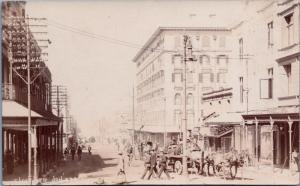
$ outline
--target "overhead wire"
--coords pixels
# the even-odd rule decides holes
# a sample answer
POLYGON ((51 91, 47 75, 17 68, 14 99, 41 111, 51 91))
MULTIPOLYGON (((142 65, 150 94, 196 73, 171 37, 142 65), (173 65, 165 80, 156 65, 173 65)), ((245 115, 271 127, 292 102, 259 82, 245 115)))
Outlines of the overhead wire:
MULTIPOLYGON (((82 30, 68 25, 62 24, 52 20, 48 20, 48 24, 52 26, 61 30, 63 30, 71 32, 84 36, 100 40, 114 44, 123 46, 135 49, 145 50, 149 50, 153 52, 156 51, 161 52, 174 53, 174 51, 167 50, 154 48, 148 47, 143 46, 138 44, 129 42, 102 35, 97 34, 82 30)), ((239 59, 237 60, 245 59, 249 59, 250 57, 250 55, 246 55, 246 54, 242 56, 248 56, 246 57, 236 57, 238 58, 231 57, 227 57, 227 59, 239 59)), ((220 59, 217 57, 209 57, 211 58, 220 59)), ((210 52, 220 52, 218 51, 207 51, 210 52)))

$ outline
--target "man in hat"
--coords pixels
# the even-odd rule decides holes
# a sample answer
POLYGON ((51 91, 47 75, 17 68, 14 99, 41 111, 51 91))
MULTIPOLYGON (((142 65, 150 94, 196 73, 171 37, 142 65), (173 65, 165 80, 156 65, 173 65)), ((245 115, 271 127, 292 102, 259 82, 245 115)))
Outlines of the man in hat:
POLYGON ((166 156, 167 152, 168 151, 164 150, 162 151, 162 155, 160 159, 160 169, 158 174, 158 178, 160 178, 163 171, 165 173, 168 179, 170 179, 170 176, 167 169, 167 158, 166 156))
POLYGON ((157 176, 158 174, 158 172, 156 167, 157 165, 157 157, 156 153, 154 149, 151 149, 150 152, 151 156, 150 157, 150 172, 148 177, 148 181, 150 179, 153 173, 153 170, 157 176))
POLYGON ((144 179, 145 175, 146 177, 147 172, 150 172, 150 166, 151 168, 150 161, 150 155, 149 151, 145 151, 144 158, 144 163, 145 169, 143 174, 141 178, 142 179, 144 179))

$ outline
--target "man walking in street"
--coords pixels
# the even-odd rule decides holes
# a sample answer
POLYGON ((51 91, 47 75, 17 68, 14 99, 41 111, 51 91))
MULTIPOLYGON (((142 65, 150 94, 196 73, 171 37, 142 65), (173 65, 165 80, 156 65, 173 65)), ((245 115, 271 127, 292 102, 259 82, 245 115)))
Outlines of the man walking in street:
POLYGON ((158 174, 158 178, 160 178, 163 171, 165 173, 168 179, 169 179, 171 178, 168 172, 167 167, 167 159, 166 154, 168 153, 164 150, 163 152, 162 150, 162 155, 160 159, 160 169, 158 174))
POLYGON ((144 158, 144 163, 145 169, 143 174, 141 178, 142 179, 144 179, 145 175, 146 177, 147 172, 150 172, 150 166, 151 168, 150 161, 151 157, 149 153, 149 151, 145 151, 144 158))
POLYGON ((78 146, 77 153, 79 162, 81 159, 82 150, 81 146, 78 146))
POLYGON ((75 145, 72 145, 71 150, 72 160, 74 160, 75 154, 76 152, 75 145))
POLYGON ((157 176, 158 174, 158 172, 156 167, 157 165, 157 160, 156 153, 154 149, 151 149, 150 164, 150 172, 148 177, 148 181, 150 179, 153 173, 153 170, 157 176))

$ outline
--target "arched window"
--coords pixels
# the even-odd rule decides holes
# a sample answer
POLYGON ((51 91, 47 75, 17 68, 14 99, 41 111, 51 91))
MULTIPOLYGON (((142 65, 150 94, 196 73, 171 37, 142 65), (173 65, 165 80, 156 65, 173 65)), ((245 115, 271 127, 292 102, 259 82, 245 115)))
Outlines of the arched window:
POLYGON ((188 93, 187 98, 187 105, 193 105, 193 94, 192 93, 188 93))
POLYGON ((175 96, 174 100, 175 104, 176 105, 180 105, 181 103, 181 97, 180 93, 176 93, 175 96))

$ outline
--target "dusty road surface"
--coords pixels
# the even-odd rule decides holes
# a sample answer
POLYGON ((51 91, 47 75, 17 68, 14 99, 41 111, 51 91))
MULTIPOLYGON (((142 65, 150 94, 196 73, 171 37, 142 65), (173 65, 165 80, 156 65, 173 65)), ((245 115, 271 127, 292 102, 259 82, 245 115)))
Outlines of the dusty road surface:
MULTIPOLYGON (((79 161, 77 156, 75 156, 75 160, 71 160, 70 156, 56 171, 51 174, 51 178, 44 182, 40 183, 43 185, 88 185, 111 184, 118 184, 117 173, 117 166, 118 160, 117 149, 111 145, 100 145, 94 144, 92 147, 92 155, 89 155, 84 149, 81 161, 79 161)), ((172 178, 171 180, 167 180, 164 174, 161 179, 152 178, 149 180, 141 180, 140 178, 144 169, 143 162, 139 160, 134 160, 131 166, 125 166, 127 182, 124 184, 294 184, 299 184, 299 173, 292 175, 286 170, 282 172, 277 169, 275 174, 271 173, 270 168, 261 167, 258 169, 255 167, 249 167, 245 168, 242 175, 239 169, 236 179, 225 179, 220 176, 209 176, 191 175, 187 178, 181 175, 178 175, 174 173, 170 173, 172 178)), ((4 182, 5 185, 27 184, 24 182, 17 181, 15 182, 4 182)))

